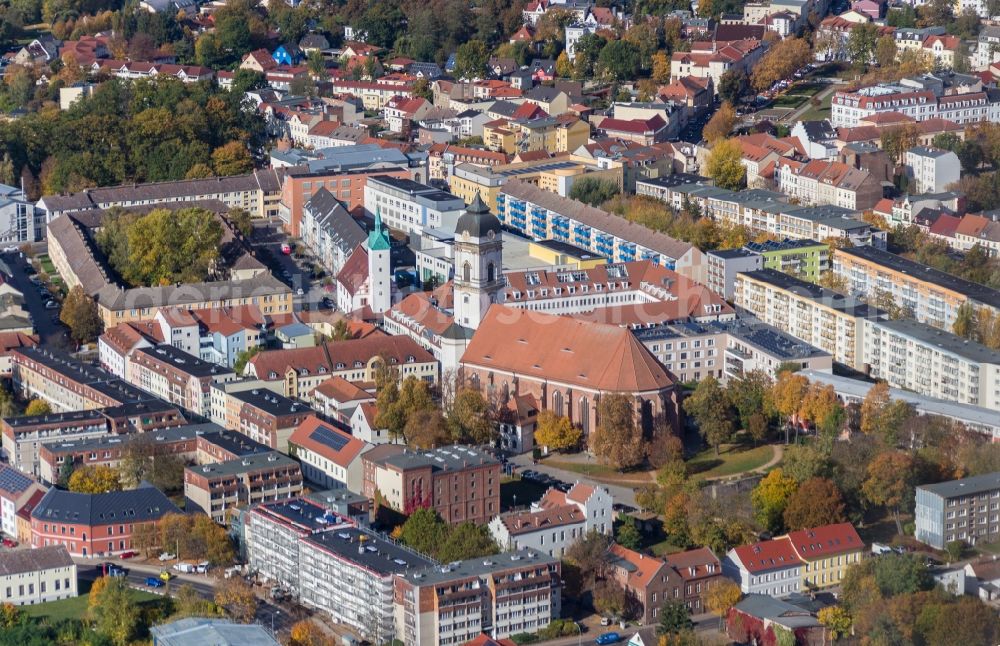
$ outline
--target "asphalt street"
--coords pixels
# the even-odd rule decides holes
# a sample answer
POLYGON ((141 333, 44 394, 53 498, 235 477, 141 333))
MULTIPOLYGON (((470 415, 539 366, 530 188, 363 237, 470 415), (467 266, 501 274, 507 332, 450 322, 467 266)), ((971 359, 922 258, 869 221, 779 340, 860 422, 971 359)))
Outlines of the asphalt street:
POLYGON ((24 295, 25 307, 31 316, 36 333, 39 335, 41 343, 47 346, 63 349, 71 349, 71 343, 68 336, 68 329, 58 320, 60 309, 49 309, 44 308, 45 301, 39 292, 39 288, 30 281, 30 275, 27 269, 30 265, 26 258, 22 258, 20 252, 2 252, 0 258, 9 270, 11 285, 24 295))

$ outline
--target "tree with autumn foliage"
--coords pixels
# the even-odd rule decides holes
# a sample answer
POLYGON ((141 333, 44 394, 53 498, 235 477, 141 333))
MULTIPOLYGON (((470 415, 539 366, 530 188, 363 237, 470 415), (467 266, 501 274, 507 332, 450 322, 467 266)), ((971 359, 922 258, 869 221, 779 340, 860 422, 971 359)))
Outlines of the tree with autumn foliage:
POLYGON ((305 619, 297 622, 291 627, 289 637, 289 646, 336 646, 337 640, 333 637, 329 635, 316 623, 309 619, 305 619))
POLYGON ((906 420, 914 414, 908 403, 901 400, 891 400, 889 385, 885 381, 880 381, 871 388, 862 402, 860 412, 861 417, 860 424, 861 431, 865 434, 879 436, 889 446, 896 446, 899 439, 899 434, 906 420))
POLYGON ((751 500, 754 512, 754 517, 759 524, 768 531, 777 532, 781 530, 783 523, 783 514, 791 498, 798 488, 798 483, 791 477, 785 475, 780 467, 773 470, 758 483, 751 493, 751 500))
POLYGON ((724 101, 704 127, 703 132, 703 138, 711 145, 720 140, 727 138, 731 132, 737 121, 737 117, 735 109, 731 103, 724 101))
POLYGON ((534 438, 536 444, 556 451, 574 448, 578 445, 582 437, 582 430, 572 424, 567 416, 560 416, 550 409, 546 409, 539 413, 536 423, 534 438))
POLYGON ((798 416, 809 387, 809 382, 806 377, 788 370, 780 371, 770 391, 769 396, 770 407, 788 423, 795 424, 799 421, 798 416))
POLYGON ((105 465, 83 465, 74 470, 68 481, 68 489, 73 492, 96 494, 123 490, 117 470, 105 465))
POLYGON ((645 443, 642 436, 642 430, 636 424, 634 404, 632 398, 622 394, 610 394, 602 396, 598 404, 598 425, 590 435, 591 448, 596 456, 605 464, 609 465, 620 471, 638 466, 645 458, 645 443))
POLYGON ((862 484, 861 491, 864 497, 874 505, 886 508, 891 512, 899 534, 904 534, 900 517, 901 509, 912 500, 914 491, 915 469, 914 459, 908 452, 894 451, 879 454, 869 463, 866 472, 867 477, 862 484))
POLYGON ((256 615, 258 599, 251 585, 241 577, 232 577, 217 583, 214 599, 215 603, 226 611, 227 615, 239 623, 250 623, 256 615))
POLYGON ((784 524, 788 530, 792 531, 838 523, 846 521, 845 511, 846 506, 841 493, 834 482, 825 478, 812 478, 800 484, 797 489, 788 499, 783 514, 784 524))
POLYGON ((830 631, 832 639, 836 641, 849 634, 852 623, 851 617, 847 610, 840 606, 830 606, 819 610, 817 616, 817 620, 830 631))
POLYGON ((48 402, 42 399, 35 398, 28 403, 25 409, 25 415, 28 416, 45 415, 51 413, 51 407, 48 402))
POLYGON ((705 606, 711 613, 719 615, 720 619, 726 615, 730 609, 741 600, 742 594, 739 585, 728 579, 720 579, 718 582, 714 583, 705 595, 705 606))
POLYGON ((705 172, 714 182, 716 186, 731 190, 740 190, 746 186, 746 168, 742 163, 742 149, 739 142, 734 139, 717 139, 712 145, 705 166, 705 172))
POLYGON ((807 390, 800 407, 799 416, 803 421, 811 424, 818 429, 829 434, 836 434, 845 420, 845 411, 833 386, 812 383, 807 390))
POLYGON ((812 60, 812 52, 808 42, 801 38, 789 37, 774 44, 754 68, 751 77, 751 85, 758 92, 763 92, 779 81, 791 78, 796 71, 812 60))

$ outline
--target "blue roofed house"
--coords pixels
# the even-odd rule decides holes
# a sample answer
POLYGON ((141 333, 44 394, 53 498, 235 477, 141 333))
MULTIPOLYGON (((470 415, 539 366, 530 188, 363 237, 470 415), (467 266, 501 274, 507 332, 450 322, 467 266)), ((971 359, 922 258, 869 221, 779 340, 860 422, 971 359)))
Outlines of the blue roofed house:
POLYGON ((302 52, 297 45, 290 43, 285 43, 277 47, 272 54, 273 60, 279 65, 284 65, 291 66, 296 65, 303 60, 302 52))

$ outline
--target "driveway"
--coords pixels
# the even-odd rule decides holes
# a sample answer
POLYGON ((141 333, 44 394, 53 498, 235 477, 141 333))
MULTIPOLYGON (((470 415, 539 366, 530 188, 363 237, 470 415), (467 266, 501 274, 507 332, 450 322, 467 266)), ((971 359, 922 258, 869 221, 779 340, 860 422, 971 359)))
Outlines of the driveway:
POLYGON ((315 263, 306 256, 298 262, 292 255, 283 254, 281 250, 282 243, 290 242, 289 238, 280 230, 280 226, 272 223, 257 224, 251 237, 251 245, 257 252, 258 259, 267 266, 275 277, 289 285, 295 294, 294 301, 297 309, 319 309, 324 295, 335 300, 335 295, 325 291, 319 281, 313 281, 310 276, 310 269, 315 263), (299 288, 303 291, 303 295, 298 295, 299 288))
POLYGON ((27 270, 29 263, 27 259, 21 257, 21 252, 2 252, 0 257, 10 270, 10 283, 24 295, 25 306, 31 317, 35 331, 43 345, 64 349, 74 349, 68 335, 68 329, 58 320, 60 309, 47 310, 44 306, 44 300, 40 294, 39 289, 29 279, 30 275, 27 270))

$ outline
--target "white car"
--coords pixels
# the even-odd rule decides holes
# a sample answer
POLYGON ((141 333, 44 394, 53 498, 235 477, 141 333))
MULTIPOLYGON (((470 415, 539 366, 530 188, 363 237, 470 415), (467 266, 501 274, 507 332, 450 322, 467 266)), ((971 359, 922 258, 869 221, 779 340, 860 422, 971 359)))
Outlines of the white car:
POLYGON ((159 557, 159 561, 163 562, 166 561, 171 560, 176 558, 176 555, 168 552, 163 552, 159 557))
POLYGON ((50 310, 54 309, 58 309, 59 305, 55 300, 50 300, 45 303, 45 308, 50 310))

